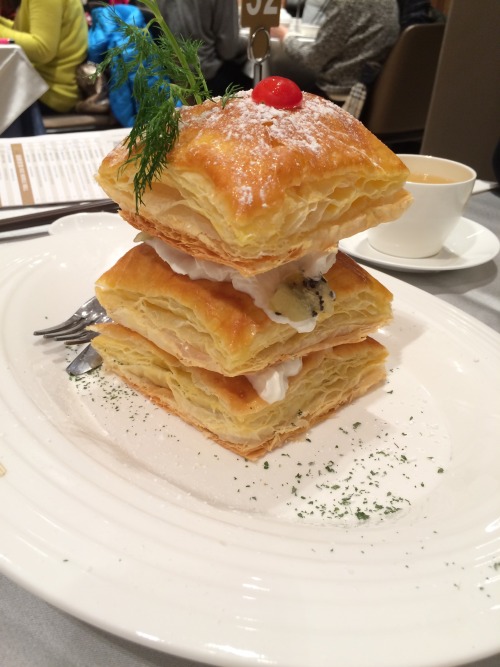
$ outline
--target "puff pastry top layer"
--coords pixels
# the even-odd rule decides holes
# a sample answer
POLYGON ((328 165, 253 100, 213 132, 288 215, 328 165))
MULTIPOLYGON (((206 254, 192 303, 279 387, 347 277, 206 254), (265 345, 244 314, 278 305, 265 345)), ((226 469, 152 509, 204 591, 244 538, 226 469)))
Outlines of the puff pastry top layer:
POLYGON ((263 272, 314 251, 328 251, 341 239, 383 222, 397 218, 410 203, 411 197, 403 188, 408 171, 397 156, 348 113, 326 99, 305 93, 301 106, 291 110, 282 110, 255 103, 247 90, 223 106, 219 100, 181 109, 180 135, 160 176, 144 194, 143 201, 136 212, 133 179, 137 163, 127 161, 128 154, 125 145, 119 145, 103 160, 96 177, 104 191, 121 206, 123 217, 134 226, 157 236, 194 256, 232 266, 246 276, 263 272))

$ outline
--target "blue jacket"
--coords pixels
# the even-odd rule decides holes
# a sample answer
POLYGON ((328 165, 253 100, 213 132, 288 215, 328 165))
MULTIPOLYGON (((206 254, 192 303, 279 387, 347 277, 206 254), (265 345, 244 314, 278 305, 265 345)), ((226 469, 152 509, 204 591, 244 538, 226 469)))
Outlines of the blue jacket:
MULTIPOLYGON (((134 54, 133 47, 125 48, 126 39, 117 26, 115 14, 128 24, 143 28, 147 25, 140 8, 132 5, 117 4, 94 8, 91 13, 92 23, 89 34, 88 60, 99 64, 104 58, 108 49, 123 45, 121 56, 124 60, 131 60, 134 54)), ((114 81, 117 67, 112 63, 110 67, 110 85, 109 96, 111 111, 120 124, 125 127, 132 127, 137 111, 137 105, 133 95, 133 87, 134 73, 130 74, 127 83, 117 88, 114 81)))

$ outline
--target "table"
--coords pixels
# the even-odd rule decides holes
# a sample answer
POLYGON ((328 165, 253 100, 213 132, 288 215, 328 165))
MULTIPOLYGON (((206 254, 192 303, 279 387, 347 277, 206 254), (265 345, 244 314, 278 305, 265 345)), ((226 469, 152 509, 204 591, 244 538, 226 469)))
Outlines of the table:
POLYGON ((48 90, 48 85, 31 64, 21 47, 15 44, 0 45, 0 86, 2 93, 0 97, 0 135, 10 126, 33 104, 48 90))
MULTIPOLYGON (((173 656, 169 656, 111 635, 72 617, 39 599, 0 574, 0 666, 8 667, 195 667, 201 664, 173 656)), ((500 254, 494 259, 479 267, 442 273, 416 274, 392 271, 386 272, 450 303, 474 316, 496 330, 500 332, 500 254)), ((500 237, 500 188, 473 195, 465 212, 467 216, 491 230, 500 237)), ((466 667, 500 667, 500 654, 468 665, 466 667)), ((20 252, 25 240, 10 241, 18 243, 20 252)))

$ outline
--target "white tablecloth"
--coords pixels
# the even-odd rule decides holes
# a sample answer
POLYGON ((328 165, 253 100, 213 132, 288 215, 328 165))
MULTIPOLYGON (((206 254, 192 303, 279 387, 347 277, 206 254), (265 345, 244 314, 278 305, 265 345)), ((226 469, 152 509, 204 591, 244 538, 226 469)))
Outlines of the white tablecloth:
POLYGON ((11 45, 0 45, 0 134, 13 123, 16 119, 48 90, 48 85, 33 67, 20 46, 13 44, 11 45))

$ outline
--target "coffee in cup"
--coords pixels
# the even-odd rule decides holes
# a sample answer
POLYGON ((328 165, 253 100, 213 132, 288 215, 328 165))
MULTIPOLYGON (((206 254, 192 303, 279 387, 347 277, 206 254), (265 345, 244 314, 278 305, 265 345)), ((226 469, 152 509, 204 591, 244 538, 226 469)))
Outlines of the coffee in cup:
POLYGON ((368 241, 373 248, 386 254, 406 258, 424 258, 437 254, 442 248, 446 240, 458 223, 472 191, 476 177, 476 171, 464 164, 443 158, 414 154, 398 155, 410 171, 405 187, 413 197, 413 202, 400 218, 395 221, 381 224, 369 230, 367 234, 368 241))
POLYGON ((417 173, 411 172, 408 177, 406 181, 413 183, 429 183, 438 184, 451 183, 455 181, 444 177, 426 173, 417 173))

